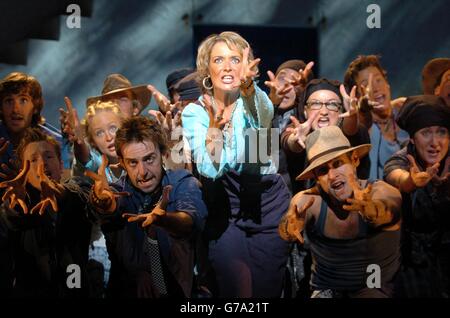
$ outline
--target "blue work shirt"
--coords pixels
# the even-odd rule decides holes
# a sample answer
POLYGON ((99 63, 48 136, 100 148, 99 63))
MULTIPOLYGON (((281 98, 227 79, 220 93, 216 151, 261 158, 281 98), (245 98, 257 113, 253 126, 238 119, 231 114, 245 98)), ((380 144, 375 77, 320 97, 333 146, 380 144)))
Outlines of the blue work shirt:
MULTIPOLYGON (((148 270, 144 254, 144 240, 146 233, 139 222, 128 222, 122 217, 122 213, 149 213, 159 200, 162 193, 144 193, 133 186, 128 178, 124 177, 118 182, 111 185, 118 191, 125 191, 131 194, 118 199, 118 206, 114 214, 96 214, 102 221, 102 229, 105 235, 111 262, 111 273, 110 280, 115 281, 115 293, 120 293, 124 282, 137 279, 137 273, 148 270)), ((166 170, 162 178, 161 187, 172 186, 169 196, 169 202, 166 209, 167 213, 179 211, 189 214, 193 220, 193 234, 198 233, 203 229, 207 211, 198 182, 187 170, 166 170)), ((189 296, 192 287, 193 269, 193 258, 195 246, 191 236, 186 238, 172 236, 162 228, 154 226, 161 254, 161 259, 173 275, 184 292, 185 296, 189 296)))

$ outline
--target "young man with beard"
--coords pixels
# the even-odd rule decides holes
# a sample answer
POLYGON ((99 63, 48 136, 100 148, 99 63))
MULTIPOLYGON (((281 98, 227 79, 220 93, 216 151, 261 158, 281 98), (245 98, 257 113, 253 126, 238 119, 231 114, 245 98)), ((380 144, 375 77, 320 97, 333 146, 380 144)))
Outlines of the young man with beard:
POLYGON ((111 264, 111 270, 107 296, 112 297, 146 297, 150 298, 173 297, 189 297, 192 289, 194 244, 195 234, 202 229, 207 213, 197 181, 187 170, 165 171, 162 158, 167 152, 166 136, 160 125, 150 119, 142 117, 132 117, 125 120, 116 134, 115 145, 122 166, 128 174, 111 187, 107 183, 104 170, 107 164, 105 157, 97 175, 89 170, 85 173, 96 181, 90 199, 97 212, 98 217, 102 220, 102 229, 105 235, 111 264))
POLYGON ((358 179, 355 172, 361 158, 371 150, 369 143, 353 147, 337 126, 328 126, 312 132, 306 139, 306 149, 309 166, 299 175, 298 179, 315 178, 317 183, 316 187, 299 193, 291 200, 290 206, 279 225, 279 233, 284 240, 304 242, 302 232, 305 228, 305 233, 308 238, 313 260, 311 282, 312 298, 344 298, 391 297, 393 292, 393 279, 398 270, 400 263, 400 218, 401 196, 398 190, 382 181, 372 183, 358 179), (379 267, 379 286, 368 286, 371 264, 379 267))
POLYGON ((1 167, 4 173, 0 174, 0 180, 4 180, 14 176, 16 171, 19 167, 15 166, 14 162, 16 158, 15 152, 25 130, 30 127, 38 127, 46 134, 56 139, 62 148, 62 158, 65 169, 70 169, 71 163, 71 151, 63 141, 61 135, 56 129, 45 123, 41 114, 44 104, 41 86, 37 79, 27 74, 19 72, 14 72, 9 74, 0 81, 0 159, 1 167))

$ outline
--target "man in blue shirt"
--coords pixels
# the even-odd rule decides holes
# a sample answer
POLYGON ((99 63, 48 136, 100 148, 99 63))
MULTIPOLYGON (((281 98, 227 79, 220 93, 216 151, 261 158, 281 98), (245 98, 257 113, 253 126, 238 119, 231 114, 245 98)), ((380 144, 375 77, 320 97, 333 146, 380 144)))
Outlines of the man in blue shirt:
POLYGON ((116 134, 115 146, 121 164, 128 174, 110 188, 103 173, 107 163, 104 157, 98 174, 89 171, 85 173, 96 181, 91 196, 91 201, 102 221, 102 229, 105 235, 111 264, 110 280, 108 284, 108 297, 147 297, 154 298, 180 296, 189 297, 191 292, 193 275, 195 235, 202 230, 207 212, 197 180, 186 170, 164 170, 162 158, 167 152, 167 140, 162 128, 150 119, 142 117, 133 117, 126 120, 116 134))

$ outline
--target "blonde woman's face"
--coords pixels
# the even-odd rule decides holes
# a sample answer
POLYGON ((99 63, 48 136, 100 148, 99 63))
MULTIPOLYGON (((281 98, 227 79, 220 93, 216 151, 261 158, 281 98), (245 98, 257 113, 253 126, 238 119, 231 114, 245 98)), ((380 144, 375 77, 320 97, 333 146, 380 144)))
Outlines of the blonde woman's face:
POLYGON ((111 158, 117 158, 117 154, 114 145, 116 132, 120 128, 121 124, 121 120, 119 116, 115 113, 111 111, 98 111, 94 116, 89 119, 89 132, 91 135, 92 139, 100 152, 106 155, 111 158))
POLYGON ((242 57, 240 52, 235 48, 230 49, 225 42, 218 42, 213 47, 211 51, 209 65, 209 72, 213 86, 215 91, 230 91, 238 89, 240 85, 240 74, 242 66, 242 57))

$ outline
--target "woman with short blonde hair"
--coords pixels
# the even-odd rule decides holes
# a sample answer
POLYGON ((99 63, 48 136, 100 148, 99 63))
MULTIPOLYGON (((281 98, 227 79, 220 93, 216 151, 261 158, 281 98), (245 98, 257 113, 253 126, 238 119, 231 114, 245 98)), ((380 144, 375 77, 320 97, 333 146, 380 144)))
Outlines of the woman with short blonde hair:
POLYGON ((275 149, 264 159, 254 158, 259 154, 267 155, 267 149, 260 146, 268 143, 255 136, 264 135, 264 129, 270 129, 274 111, 273 105, 268 97, 254 82, 258 74, 257 66, 261 59, 254 59, 249 43, 238 34, 233 32, 224 32, 210 36, 202 42, 198 50, 197 67, 201 84, 205 93, 197 101, 186 106, 182 114, 183 133, 192 151, 192 158, 199 174, 209 211, 209 215, 205 228, 205 235, 210 242, 208 255, 214 272, 218 290, 213 290, 221 297, 280 297, 289 247, 289 243, 282 241, 278 234, 277 229, 282 214, 287 210, 290 198, 288 189, 281 176, 276 174, 277 168, 274 160, 277 156, 275 149))

